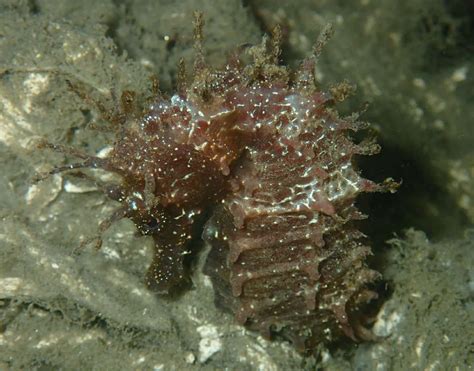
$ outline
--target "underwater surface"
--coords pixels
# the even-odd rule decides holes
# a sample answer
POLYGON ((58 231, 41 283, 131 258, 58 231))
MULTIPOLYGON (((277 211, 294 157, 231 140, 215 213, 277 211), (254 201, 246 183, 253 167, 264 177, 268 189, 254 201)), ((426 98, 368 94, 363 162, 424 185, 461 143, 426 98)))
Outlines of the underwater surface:
POLYGON ((328 0, 272 1, 82 1, 0 1, 0 324, 0 369, 68 369, 241 370, 451 369, 466 370, 474 363, 473 349, 474 327, 474 145, 474 5, 471 1, 383 0, 333 1, 328 0), (202 11, 205 19, 203 48, 207 64, 222 67, 231 52, 258 44, 278 23, 282 31, 281 64, 295 68, 311 52, 321 30, 331 22, 335 32, 322 51, 315 73, 323 90, 346 80, 357 87, 354 94, 337 107, 346 116, 370 103, 360 119, 371 123, 370 131, 382 148, 378 155, 357 159, 357 165, 364 177, 380 182, 389 176, 402 183, 396 193, 365 194, 357 199, 357 205, 369 218, 360 222, 360 229, 368 236, 373 253, 368 264, 384 276, 375 288, 380 295, 370 310, 371 330, 379 339, 371 342, 354 342, 349 339, 329 345, 319 344, 313 356, 303 357, 285 340, 269 341, 237 324, 232 315, 215 307, 212 281, 201 272, 210 247, 203 245, 190 264, 191 286, 172 297, 159 296, 148 290, 143 280, 153 255, 153 239, 137 235, 135 224, 123 218, 104 232, 101 250, 79 245, 97 234, 99 224, 117 208, 91 181, 61 173, 36 183, 33 177, 67 161, 65 154, 37 149, 39 139, 76 148, 93 155, 103 156, 110 150, 111 134, 89 127, 102 124, 92 99, 112 105, 123 90, 150 93, 150 75, 157 75, 162 92, 171 96, 177 89, 180 59, 184 57, 189 77, 193 68, 193 11, 202 11), (81 86, 90 98, 88 102, 70 90, 68 80, 81 86))

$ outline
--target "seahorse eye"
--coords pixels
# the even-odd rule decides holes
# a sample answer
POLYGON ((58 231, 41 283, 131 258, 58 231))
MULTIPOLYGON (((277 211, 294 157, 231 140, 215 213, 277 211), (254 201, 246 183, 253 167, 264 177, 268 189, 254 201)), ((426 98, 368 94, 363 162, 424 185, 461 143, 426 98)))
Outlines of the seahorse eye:
POLYGON ((145 221, 141 224, 138 226, 140 230, 141 233, 145 235, 150 235, 155 234, 160 231, 161 223, 155 218, 150 218, 149 220, 145 221))

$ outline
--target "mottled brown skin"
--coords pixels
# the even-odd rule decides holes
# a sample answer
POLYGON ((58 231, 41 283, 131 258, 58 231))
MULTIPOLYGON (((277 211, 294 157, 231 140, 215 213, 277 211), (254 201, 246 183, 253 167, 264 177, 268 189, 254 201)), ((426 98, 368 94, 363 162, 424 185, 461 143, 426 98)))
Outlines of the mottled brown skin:
POLYGON ((235 169, 231 182, 233 189, 206 225, 204 238, 213 246, 207 261, 206 272, 213 280, 220 305, 236 314, 238 322, 260 332, 269 339, 275 333, 291 340, 301 352, 314 349, 318 342, 330 342, 344 335, 354 339, 366 336, 364 330, 359 328, 355 315, 359 306, 375 296, 365 288, 380 275, 367 268, 364 261, 371 249, 359 241, 363 235, 354 228, 353 221, 364 217, 353 207, 354 200, 359 192, 381 190, 379 186, 358 176, 351 166, 352 154, 370 151, 370 146, 355 146, 345 136, 349 122, 321 128, 321 122, 335 123, 339 120, 333 113, 320 110, 319 116, 298 120, 300 130, 299 141, 283 147, 276 136, 252 150, 248 159, 235 169), (315 138, 323 136, 324 140, 318 142, 315 138), (312 195, 319 191, 319 196, 312 195))
POLYGON ((50 173, 79 168, 101 168, 120 175, 121 183, 102 186, 106 194, 123 205, 115 214, 101 225, 101 231, 121 217, 131 218, 142 234, 152 236, 155 243, 155 255, 146 277, 147 286, 159 293, 172 293, 186 278, 183 260, 193 249, 196 239, 195 227, 201 224, 205 215, 212 215, 202 231, 204 240, 212 246, 204 269, 214 284, 217 304, 236 314, 237 321, 269 338, 275 334, 290 340, 302 352, 311 352, 319 342, 331 342, 343 336, 355 339, 367 338, 367 332, 359 324, 358 309, 375 296, 367 287, 379 274, 366 267, 365 260, 371 249, 361 242, 362 235, 353 222, 364 217, 353 205, 358 193, 391 190, 395 184, 389 180, 382 186, 362 178, 353 166, 353 155, 377 153, 379 146, 369 141, 356 145, 349 140, 348 132, 363 128, 356 115, 341 119, 332 106, 346 97, 350 89, 346 83, 333 87, 329 93, 320 91, 315 84, 314 64, 327 35, 323 33, 315 48, 314 55, 303 61, 299 69, 293 73, 278 64, 279 51, 278 30, 271 41, 265 38, 261 45, 249 49, 254 62, 245 66, 235 55, 222 70, 212 70, 206 65, 202 53, 202 20, 198 15, 196 25, 196 58, 193 84, 185 85, 184 71, 180 73, 179 93, 167 100, 158 94, 144 112, 137 114, 133 94, 125 91, 118 112, 102 115, 116 126, 116 137, 112 152, 104 160, 54 145, 48 147, 82 158, 82 162, 55 168, 50 173))
MULTIPOLYGON (((155 256, 147 275, 147 286, 158 292, 167 292, 172 288, 181 284, 184 278, 183 258, 189 251, 188 245, 193 236, 193 225, 205 209, 222 195, 225 189, 224 178, 214 164, 188 144, 177 143, 167 136, 165 130, 147 135, 148 126, 157 125, 156 120, 147 118, 147 125, 140 134, 128 133, 122 140, 117 142, 108 160, 112 167, 124 173, 122 186, 124 191, 123 202, 127 211, 127 216, 134 221, 141 233, 153 236, 155 243, 155 256)), ((166 126, 166 122, 160 122, 158 125, 166 126)))

